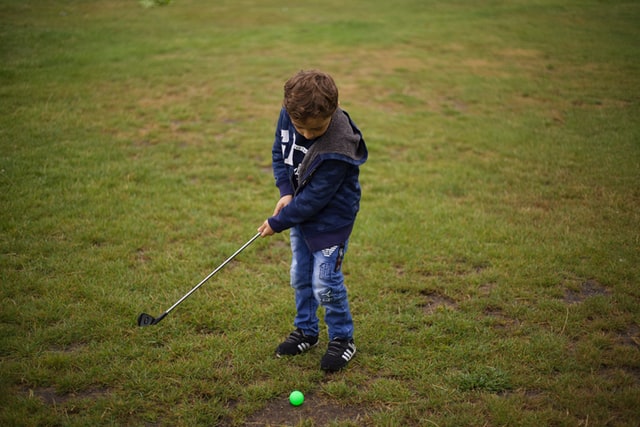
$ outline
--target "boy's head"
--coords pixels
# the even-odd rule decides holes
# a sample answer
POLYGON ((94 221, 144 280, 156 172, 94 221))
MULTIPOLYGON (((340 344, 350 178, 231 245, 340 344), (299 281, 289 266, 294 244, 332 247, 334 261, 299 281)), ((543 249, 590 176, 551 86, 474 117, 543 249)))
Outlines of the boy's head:
POLYGON ((327 130, 331 117, 338 107, 338 89, 332 77, 324 72, 313 70, 302 70, 292 77, 284 84, 284 99, 283 104, 298 132, 308 139, 312 139, 321 135, 327 130))

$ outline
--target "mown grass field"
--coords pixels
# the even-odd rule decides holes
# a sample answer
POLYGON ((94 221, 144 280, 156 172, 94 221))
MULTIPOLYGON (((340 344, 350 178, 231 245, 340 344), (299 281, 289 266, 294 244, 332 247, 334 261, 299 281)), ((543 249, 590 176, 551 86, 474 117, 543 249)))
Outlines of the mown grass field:
POLYGON ((636 426, 640 416, 640 6, 634 1, 340 1, 308 2, 175 0, 164 7, 136 1, 6 1, 0 3, 0 425, 49 426, 119 425, 476 426, 636 426), (270 171, 270 150, 285 79, 303 67, 330 71, 341 89, 341 103, 362 129, 371 155, 361 171, 363 203, 345 265, 359 353, 345 372, 325 376, 318 368, 327 340, 311 353, 295 359, 276 359, 272 351, 292 329, 293 301, 288 282, 289 251, 287 233, 257 241, 157 326, 138 329, 135 318, 142 310, 158 316, 252 236, 272 210, 278 196, 270 171), (293 389, 304 391, 307 401, 297 409, 286 400, 293 389))

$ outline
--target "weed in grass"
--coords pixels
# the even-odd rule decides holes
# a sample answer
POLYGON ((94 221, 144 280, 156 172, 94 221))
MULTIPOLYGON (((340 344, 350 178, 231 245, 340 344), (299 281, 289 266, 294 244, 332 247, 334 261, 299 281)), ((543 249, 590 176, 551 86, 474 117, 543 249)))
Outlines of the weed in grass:
POLYGON ((458 375, 455 381, 460 389, 463 391, 477 390, 475 391, 485 391, 491 393, 501 393, 513 389, 508 374, 500 369, 491 367, 483 367, 481 366, 470 372, 464 372, 458 375))

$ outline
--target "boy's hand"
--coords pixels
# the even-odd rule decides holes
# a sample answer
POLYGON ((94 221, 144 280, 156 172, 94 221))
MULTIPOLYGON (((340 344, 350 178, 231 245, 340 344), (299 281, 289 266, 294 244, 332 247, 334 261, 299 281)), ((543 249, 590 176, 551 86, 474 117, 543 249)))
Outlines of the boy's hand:
POLYGON ((262 237, 265 237, 273 235, 275 233, 273 229, 269 226, 268 220, 265 220, 263 224, 258 228, 258 232, 260 232, 262 237))
MULTIPOLYGON (((293 197, 292 195, 285 195, 280 198, 276 205, 274 211, 273 216, 276 216, 284 207, 290 203, 293 197)), ((260 232, 262 237, 266 237, 275 234, 274 230, 270 226, 267 219, 258 229, 258 232, 260 232)))
POLYGON ((277 203, 275 208, 274 211, 273 216, 276 216, 280 211, 283 208, 291 202, 293 197, 292 195, 286 195, 281 197, 277 203))

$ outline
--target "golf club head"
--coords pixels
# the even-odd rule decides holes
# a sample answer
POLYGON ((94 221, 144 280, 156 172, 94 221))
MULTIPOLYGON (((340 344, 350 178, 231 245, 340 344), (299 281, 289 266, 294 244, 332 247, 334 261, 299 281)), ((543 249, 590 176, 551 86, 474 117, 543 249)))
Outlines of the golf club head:
POLYGON ((258 232, 232 255, 213 271, 172 306, 159 316, 157 318, 145 313, 141 313, 138 317, 138 326, 143 327, 158 324, 165 317, 177 306, 187 298, 228 263, 237 255, 259 237, 262 235, 258 232))
POLYGON ((143 327, 151 325, 157 323, 155 318, 154 317, 150 315, 145 313, 141 313, 138 317, 138 326, 143 327))

